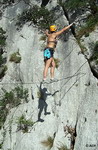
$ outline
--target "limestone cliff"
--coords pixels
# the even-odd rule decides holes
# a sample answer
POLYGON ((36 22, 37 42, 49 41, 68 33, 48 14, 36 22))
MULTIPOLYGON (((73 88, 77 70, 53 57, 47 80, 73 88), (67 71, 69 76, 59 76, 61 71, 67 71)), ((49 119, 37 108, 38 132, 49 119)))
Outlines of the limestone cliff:
MULTIPOLYGON (((30 0, 4 1, 2 0, 0 6, 0 26, 3 36, 1 39, 5 39, 5 44, 1 44, 0 53, 2 58, 0 61, 0 109, 0 150, 49 150, 47 149, 55 150, 98 150, 98 84, 97 77, 98 64, 97 66, 98 58, 95 62, 91 57, 95 58, 95 52, 92 56, 92 52, 94 48, 94 44, 98 41, 98 26, 95 27, 94 31, 90 32, 88 36, 82 36, 78 41, 75 34, 77 33, 82 24, 85 24, 85 17, 90 13, 88 9, 81 13, 77 16, 77 12, 67 12, 62 5, 66 1, 62 1, 62 4, 55 0, 46 1, 36 0, 30 0), (33 9, 40 8, 47 9, 52 12, 53 18, 60 29, 68 25, 71 21, 75 21, 75 26, 59 37, 57 47, 54 56, 59 64, 55 71, 55 76, 59 81, 47 84, 41 84, 44 66, 43 57, 43 52, 46 42, 44 35, 44 31, 40 23, 43 18, 35 19, 38 14, 33 11, 34 15, 33 22, 28 18, 18 17, 27 13, 23 11, 31 9, 36 5, 38 5, 33 9)), ((29 10, 27 14, 29 16, 29 10)), ((50 78, 49 74, 47 78, 50 78)), ((47 22, 51 19, 50 17, 47 22)))

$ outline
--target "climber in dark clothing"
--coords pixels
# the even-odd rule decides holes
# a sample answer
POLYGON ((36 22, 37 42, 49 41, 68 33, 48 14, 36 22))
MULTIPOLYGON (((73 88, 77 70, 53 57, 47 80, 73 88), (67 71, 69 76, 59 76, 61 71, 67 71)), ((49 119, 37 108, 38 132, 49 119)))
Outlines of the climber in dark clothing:
POLYGON ((54 78, 55 63, 53 56, 57 42, 56 38, 65 31, 70 28, 73 24, 74 23, 71 24, 66 27, 65 27, 59 31, 56 32, 57 28, 56 25, 54 25, 50 26, 50 30, 49 33, 47 29, 45 33, 47 36, 47 45, 45 49, 44 50, 44 57, 45 65, 43 73, 43 82, 46 82, 47 72, 48 74, 48 70, 49 66, 50 68, 51 81, 55 81, 54 78))

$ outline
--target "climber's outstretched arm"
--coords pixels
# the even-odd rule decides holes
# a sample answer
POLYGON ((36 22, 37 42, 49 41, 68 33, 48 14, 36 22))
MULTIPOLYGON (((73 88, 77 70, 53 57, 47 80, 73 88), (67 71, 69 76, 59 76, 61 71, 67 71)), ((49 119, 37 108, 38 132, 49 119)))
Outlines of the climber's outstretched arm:
POLYGON ((45 33, 47 36, 49 35, 48 30, 46 30, 45 33))
POLYGON ((65 27, 59 31, 55 33, 56 35, 57 36, 61 34, 68 29, 74 24, 72 22, 71 24, 66 27, 65 27))

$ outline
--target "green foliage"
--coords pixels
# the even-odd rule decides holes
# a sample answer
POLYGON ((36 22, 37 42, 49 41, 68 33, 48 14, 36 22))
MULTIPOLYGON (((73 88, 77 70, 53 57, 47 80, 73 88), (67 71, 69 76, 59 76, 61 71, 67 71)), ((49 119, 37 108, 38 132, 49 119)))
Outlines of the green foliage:
POLYGON ((98 41, 96 41, 94 48, 94 52, 98 52, 98 41))
POLYGON ((59 66, 60 60, 58 58, 54 58, 55 64, 57 69, 59 66))
POLYGON ((6 42, 6 38, 1 36, 0 37, 0 44, 1 46, 5 46, 6 45, 5 40, 6 42))
POLYGON ((10 59, 11 62, 20 63, 21 59, 20 53, 18 52, 14 52, 16 53, 11 54, 10 59))
POLYGON ((28 132, 29 127, 32 127, 34 124, 34 122, 29 119, 27 121, 24 115, 22 115, 22 116, 18 118, 18 130, 22 130, 24 134, 25 133, 28 132))
POLYGON ((87 8, 89 5, 90 10, 91 8, 91 13, 95 14, 97 10, 98 9, 96 5, 96 1, 94 0, 85 0, 87 1, 83 0, 82 1, 78 0, 67 0, 66 2, 62 2, 62 0, 58 0, 58 3, 66 8, 66 9, 71 10, 76 10, 82 8, 87 8))
POLYGON ((33 8, 31 8, 23 12, 22 14, 18 16, 18 22, 15 24, 18 25, 20 27, 22 27, 26 22, 30 22, 37 26, 39 29, 45 29, 49 28, 50 25, 54 23, 55 19, 55 15, 53 15, 54 13, 51 9, 50 11, 44 7, 39 7, 36 5, 34 5, 33 8))
POLYGON ((5 33, 6 33, 0 26, 0 46, 5 46, 6 44, 6 38, 5 33))
POLYGON ((79 38, 77 38, 77 42, 80 48, 82 53, 85 53, 83 52, 87 51, 86 47, 82 44, 79 38))
POLYGON ((97 13, 98 13, 98 6, 96 4, 96 0, 88 0, 89 5, 91 10, 91 14, 93 14, 93 15, 97 13))
POLYGON ((4 142, 0 143, 0 149, 2 149, 3 143, 4 142))
POLYGON ((8 113, 8 112, 7 108, 1 106, 1 103, 0 105, 0 129, 1 129, 6 119, 6 117, 8 113))
POLYGON ((37 97, 40 98, 41 98, 41 92, 39 90, 37 93, 37 97))
POLYGON ((11 108, 16 107, 20 104, 21 104, 21 100, 24 99, 27 103, 28 91, 27 89, 23 89, 23 88, 21 85, 20 87, 16 87, 16 88, 9 92, 7 92, 4 88, 3 90, 4 94, 3 95, 0 99, 0 129, 4 123, 6 119, 6 117, 8 113, 11 108))
POLYGON ((43 51, 44 50, 46 46, 45 42, 43 42, 41 46, 41 49, 39 50, 43 51))
MULTIPOLYGON (((5 65, 4 64, 4 60, 2 56, 2 52, 0 52, 0 80, 3 76, 4 77, 6 70, 7 70, 7 66, 5 65)), ((1 48, 3 52, 3 47, 5 47, 6 43, 6 35, 5 37, 6 32, 0 27, 0 50, 1 48)))
MULTIPOLYGON (((70 0, 66 2, 63 4, 67 9, 75 10, 74 9, 80 8, 86 5, 87 1, 83 0, 82 1, 78 0, 70 0)), ((59 1, 60 1, 61 0, 59 0, 59 1)))
POLYGON ((3 58, 1 54, 0 55, 0 67, 3 63, 3 58))
POLYGON ((55 139, 49 136, 50 137, 46 138, 48 139, 41 142, 45 147, 49 147, 50 150, 53 146, 54 140, 55 139))
POLYGON ((88 34, 94 30, 96 25, 98 25, 98 14, 94 14, 96 15, 92 15, 88 16, 87 20, 85 25, 81 27, 81 28, 78 32, 77 37, 80 38, 84 35, 86 36, 88 34))
POLYGON ((69 150, 66 145, 62 145, 59 149, 58 147, 58 150, 69 150))
POLYGON ((17 87, 14 89, 16 92, 17 97, 21 99, 24 99, 27 103, 28 101, 28 89, 23 89, 23 87, 22 86, 18 87, 20 86, 17 87))
POLYGON ((0 106, 6 108, 7 105, 10 109, 11 108, 18 106, 21 102, 20 100, 16 95, 15 97, 14 91, 9 91, 11 92, 4 91, 4 95, 2 99, 1 100, 0 106))
POLYGON ((68 11, 69 10, 74 10, 74 11, 78 9, 81 10, 83 8, 88 9, 86 8, 90 9, 91 15, 90 14, 87 18, 84 26, 82 26, 78 32, 77 37, 80 38, 84 35, 86 36, 86 37, 90 35, 88 34, 94 30, 96 25, 98 25, 98 6, 96 5, 96 1, 94 0, 85 0, 87 1, 83 0, 82 1, 78 0, 67 0, 66 2, 62 2, 62 0, 58 0, 59 5, 60 5, 68 11))
POLYGON ((3 145, 5 140, 6 134, 6 130, 7 129, 3 128, 3 132, 1 132, 3 138, 1 142, 0 140, 0 150, 3 150, 3 145))
POLYGON ((6 33, 0 26, 0 35, 2 35, 6 34, 6 33))
POLYGON ((42 35, 40 38, 40 41, 45 41, 46 39, 46 35, 42 35))
POLYGON ((7 70, 7 66, 5 65, 3 65, 0 69, 0 80, 3 76, 4 77, 5 74, 7 70))

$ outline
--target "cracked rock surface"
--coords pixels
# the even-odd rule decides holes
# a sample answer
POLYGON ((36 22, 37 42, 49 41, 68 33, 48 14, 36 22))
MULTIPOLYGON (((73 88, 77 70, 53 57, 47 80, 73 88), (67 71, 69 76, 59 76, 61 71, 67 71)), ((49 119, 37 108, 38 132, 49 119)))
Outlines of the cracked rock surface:
MULTIPOLYGON (((39 40, 43 34, 34 26, 29 23, 24 24, 21 30, 17 30, 15 25, 17 17, 17 14, 23 12, 24 9, 30 7, 25 1, 21 1, 16 5, 10 5, 6 7, 3 11, 2 17, 0 21, 0 26, 5 30, 7 35, 6 56, 7 60, 6 64, 8 68, 4 77, 0 81, 0 96, 3 97, 3 92, 2 88, 9 92, 13 89, 18 86, 23 86, 23 89, 28 89, 28 101, 25 103, 23 98, 18 106, 12 108, 8 105, 6 105, 6 109, 8 109, 6 119, 0 131, 0 150, 47 150, 49 149, 54 150, 58 150, 62 145, 67 146, 68 149, 73 150, 97 150, 98 146, 98 80, 94 76, 89 65, 88 61, 82 53, 79 45, 71 30, 61 36, 58 41, 57 47, 55 52, 54 57, 60 59, 59 67, 55 71, 55 77, 59 81, 47 84, 42 84, 42 78, 44 65, 43 58, 43 51, 40 50, 43 48, 44 41, 39 40), (9 61, 11 54, 18 51, 21 57, 20 63, 15 63, 9 61), (21 118, 19 123, 19 119, 23 114, 26 119, 21 118), (49 137, 52 137, 49 143, 49 137), (30 121, 34 123, 31 125, 30 121)), ((58 13, 57 11, 58 18, 55 22, 62 27, 64 25, 68 25, 68 21, 64 13, 62 8, 60 8, 58 13)), ((93 36, 97 42, 98 38, 95 32, 92 32, 87 39, 85 36, 83 43, 88 49, 90 55, 89 43, 93 41, 93 36)), ((47 2, 46 7, 50 9, 54 8, 58 5, 56 0, 47 2)), ((37 4, 38 6, 42 4, 42 0, 30 0, 31 5, 37 4)), ((50 77, 48 73, 48 80, 50 77)))

